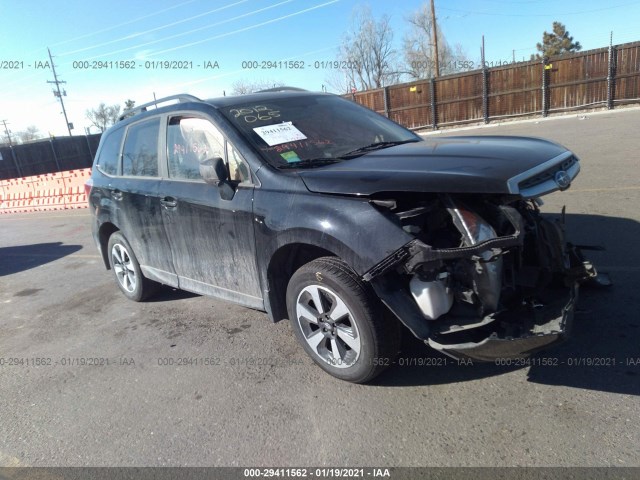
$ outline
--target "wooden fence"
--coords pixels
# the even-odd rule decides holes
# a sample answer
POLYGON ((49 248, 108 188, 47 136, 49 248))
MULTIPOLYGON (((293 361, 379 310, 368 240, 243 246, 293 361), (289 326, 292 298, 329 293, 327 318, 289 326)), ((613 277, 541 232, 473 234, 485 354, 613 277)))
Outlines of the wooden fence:
POLYGON ((435 79, 423 80, 355 93, 347 96, 409 128, 417 129, 476 122, 484 122, 511 117, 530 115, 546 116, 550 113, 600 107, 614 108, 616 104, 640 102, 640 41, 534 61, 516 63, 440 77, 435 79))

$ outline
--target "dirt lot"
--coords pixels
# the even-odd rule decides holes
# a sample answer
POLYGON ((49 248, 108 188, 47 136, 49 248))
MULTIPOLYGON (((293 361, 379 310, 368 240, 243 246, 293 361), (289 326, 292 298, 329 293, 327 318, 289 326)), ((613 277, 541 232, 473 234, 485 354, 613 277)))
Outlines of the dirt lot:
POLYGON ((637 137, 640 109, 627 110, 443 132, 435 135, 534 135, 556 140, 575 151, 582 160, 582 173, 569 191, 548 196, 544 209, 555 213, 565 204, 574 243, 603 244, 608 250, 592 255, 600 270, 609 271, 616 285, 607 291, 583 290, 572 339, 559 348, 538 355, 535 365, 459 365, 407 338, 401 360, 372 385, 352 385, 329 377, 307 360, 286 322, 271 324, 265 314, 202 297, 166 289, 151 302, 137 304, 124 299, 102 264, 91 240, 87 210, 0 216, 0 465, 27 466, 295 466, 640 466, 640 316, 640 250, 640 163, 637 137))

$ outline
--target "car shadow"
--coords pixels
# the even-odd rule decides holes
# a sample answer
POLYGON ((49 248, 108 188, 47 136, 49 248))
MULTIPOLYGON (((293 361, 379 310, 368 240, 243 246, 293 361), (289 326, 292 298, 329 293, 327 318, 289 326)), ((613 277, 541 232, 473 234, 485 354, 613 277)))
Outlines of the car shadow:
POLYGON ((640 320, 637 313, 640 309, 640 298, 635 291, 640 283, 640 249, 633 248, 640 236, 640 223, 630 219, 592 215, 566 215, 569 240, 575 244, 606 245, 606 251, 585 252, 600 271, 609 273, 614 285, 607 288, 582 287, 570 338, 563 344, 536 354, 526 364, 497 365, 493 363, 469 363, 453 360, 426 346, 407 332, 403 341, 403 350, 395 364, 372 383, 383 386, 406 386, 447 384, 474 380, 500 375, 520 369, 527 369, 527 381, 549 385, 560 385, 576 388, 634 395, 640 395, 640 320))
POLYGON ((200 295, 164 285, 161 285, 156 293, 145 301, 146 303, 150 303, 169 302, 183 299, 187 299, 202 296, 200 295))
POLYGON ((9 247, 0 247, 0 276, 4 276, 28 270, 54 261, 77 252, 83 248, 81 245, 66 245, 61 242, 50 242, 37 244, 13 246, 9 247))

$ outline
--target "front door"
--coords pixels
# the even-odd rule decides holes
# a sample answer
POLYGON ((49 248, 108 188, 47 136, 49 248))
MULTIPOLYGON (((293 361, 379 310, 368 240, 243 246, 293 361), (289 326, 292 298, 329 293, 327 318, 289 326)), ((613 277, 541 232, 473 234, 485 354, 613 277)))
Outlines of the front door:
POLYGON ((253 186, 247 166, 239 155, 210 120, 190 115, 179 115, 168 118, 167 141, 168 179, 163 181, 160 187, 163 220, 171 248, 174 268, 179 278, 180 288, 191 291, 223 298, 255 308, 263 308, 263 304, 257 268, 253 220, 253 186), (235 193, 230 197, 221 198, 220 187, 205 183, 199 172, 199 162, 216 157, 223 158, 230 172, 230 185, 235 193))

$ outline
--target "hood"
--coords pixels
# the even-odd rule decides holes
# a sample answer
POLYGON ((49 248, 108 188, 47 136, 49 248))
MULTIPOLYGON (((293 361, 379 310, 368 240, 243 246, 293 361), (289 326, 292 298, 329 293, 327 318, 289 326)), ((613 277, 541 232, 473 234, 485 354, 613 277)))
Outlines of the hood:
MULTIPOLYGON (((526 137, 498 136, 465 136, 425 140, 374 151, 359 157, 316 169, 300 170, 299 174, 310 191, 323 193, 369 195, 379 192, 479 193, 498 194, 521 193, 519 186, 527 180, 529 185, 547 171, 562 169, 558 164, 566 164, 567 158, 573 158, 571 152, 560 145, 546 140, 526 137)), ((557 191, 552 172, 550 180, 557 191)), ((575 171, 570 180, 577 175, 577 162, 575 171)))

